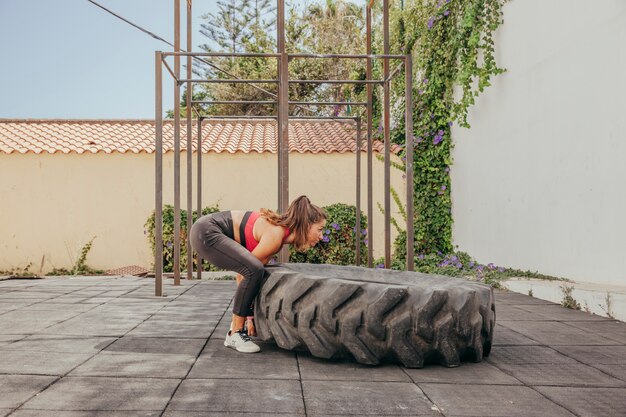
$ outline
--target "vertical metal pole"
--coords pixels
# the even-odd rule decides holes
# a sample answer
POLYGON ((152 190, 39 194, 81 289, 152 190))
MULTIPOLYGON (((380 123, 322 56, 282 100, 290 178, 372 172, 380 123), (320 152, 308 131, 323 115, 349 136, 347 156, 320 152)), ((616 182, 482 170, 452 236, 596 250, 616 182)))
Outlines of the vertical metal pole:
POLYGON ((162 56, 160 51, 155 52, 155 229, 154 233, 155 237, 155 259, 154 263, 155 273, 155 296, 163 296, 163 283, 162 279, 163 265, 163 237, 162 233, 163 227, 163 215, 162 211, 163 203, 163 155, 162 136, 163 132, 162 125, 162 116, 163 112, 162 99, 162 56))
MULTIPOLYGON (((180 87, 178 81, 180 78, 180 56, 174 56, 175 66, 174 70, 175 74, 174 87, 174 263, 173 267, 174 277, 174 285, 180 285, 180 223, 180 126, 180 87)), ((180 0, 174 0, 175 8, 174 16, 175 20, 174 28, 175 32, 175 52, 180 52, 180 0)))
POLYGON ((361 118, 357 116, 356 121, 356 227, 355 231, 356 253, 356 257, 355 262, 356 266, 360 266, 361 262, 361 118))
MULTIPOLYGON (((373 184, 373 145, 372 128, 373 108, 372 104, 373 98, 373 87, 370 83, 366 85, 367 97, 367 105, 366 109, 367 113, 367 204, 368 226, 368 267, 373 267, 373 184)), ((372 23, 371 8, 368 4, 366 7, 366 39, 367 49, 366 54, 372 55, 372 23)), ((372 59, 368 58, 366 62, 366 78, 368 81, 372 79, 372 59)))
POLYGON ((406 193, 407 235, 406 248, 407 252, 406 261, 406 271, 414 271, 414 220, 413 222, 414 212, 413 196, 414 190, 413 174, 414 168, 414 139, 413 124, 412 75, 412 56, 408 54, 405 60, 405 125, 406 173, 406 193))
MULTIPOLYGON (((385 222, 384 236, 385 250, 385 268, 391 267, 391 222, 390 169, 390 82, 386 80, 383 85, 384 89, 383 118, 384 126, 384 200, 385 222)), ((389 54, 389 0, 383 0, 383 47, 385 55, 389 54)), ((383 75, 385 80, 389 79, 389 59, 384 57, 384 62, 383 75)))
MULTIPOLYGON (((280 53, 279 64, 280 77, 279 86, 278 109, 278 122, 277 131, 278 135, 279 183, 279 212, 283 213, 287 210, 289 201, 289 136, 288 132, 289 122, 289 106, 288 101, 289 95, 288 56, 286 51, 285 38, 285 0, 277 0, 277 9, 278 13, 277 20, 277 35, 278 53, 280 53)), ((285 246, 279 253, 279 262, 288 262, 288 252, 285 246)))
MULTIPOLYGON (((186 155, 187 167, 187 235, 186 241, 187 251, 187 280, 193 280, 193 250, 190 241, 190 232, 193 220, 192 215, 193 208, 192 195, 192 112, 191 105, 193 90, 193 85, 190 81, 187 85, 186 103, 187 147, 186 155)), ((192 0, 187 0, 187 32, 186 36, 187 42, 187 51, 191 52, 192 47, 191 40, 191 30, 192 23, 191 14, 192 0)), ((192 57, 190 54, 187 58, 187 79, 192 79, 192 57)))
MULTIPOLYGON (((198 217, 202 216, 202 125, 203 117, 198 113, 197 128, 197 207, 198 217)), ((197 269, 197 279, 201 279, 202 275, 202 265, 203 261, 199 253, 197 255, 198 268, 197 269)))

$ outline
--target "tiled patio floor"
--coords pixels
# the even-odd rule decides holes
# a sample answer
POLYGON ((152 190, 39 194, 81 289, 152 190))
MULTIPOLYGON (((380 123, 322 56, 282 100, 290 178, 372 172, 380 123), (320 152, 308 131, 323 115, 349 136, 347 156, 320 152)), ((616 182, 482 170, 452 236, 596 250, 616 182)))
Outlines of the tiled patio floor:
POLYGON ((345 361, 324 361, 264 344, 261 354, 243 355, 222 347, 230 318, 228 308, 236 285, 233 281, 184 281, 176 288, 169 279, 165 286, 166 297, 154 298, 154 280, 131 277, 63 277, 38 280, 0 280, 0 416, 24 417, 143 416, 463 416, 626 416, 626 324, 576 311, 520 294, 497 292, 497 324, 494 347, 488 359, 480 364, 466 363, 456 369, 431 366, 419 370, 391 365, 368 367, 345 361))

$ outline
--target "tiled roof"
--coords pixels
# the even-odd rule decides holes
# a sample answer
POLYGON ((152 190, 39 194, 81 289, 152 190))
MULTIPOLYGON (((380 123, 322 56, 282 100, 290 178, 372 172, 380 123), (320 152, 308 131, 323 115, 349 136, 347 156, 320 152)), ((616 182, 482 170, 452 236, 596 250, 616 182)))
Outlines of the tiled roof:
MULTIPOLYGON (((155 120, 64 120, 0 119, 0 153, 79 153, 153 153, 155 149, 155 120)), ((202 137, 202 152, 229 153, 276 152, 276 121, 271 119, 208 119, 203 122, 202 137)), ((290 120, 289 129, 289 152, 310 153, 337 153, 354 152, 356 148, 356 130, 353 121, 313 120, 290 120)), ((166 120, 163 127, 164 152, 173 150, 174 123, 166 120)), ((181 149, 186 149, 186 121, 181 126, 181 149)), ((193 120, 193 151, 197 148, 196 129, 197 123, 193 120)), ((375 141, 374 150, 382 153, 384 149, 383 142, 375 141)), ((400 148, 393 144, 391 152, 397 152, 400 148)), ((365 128, 361 133, 366 137, 365 128)))

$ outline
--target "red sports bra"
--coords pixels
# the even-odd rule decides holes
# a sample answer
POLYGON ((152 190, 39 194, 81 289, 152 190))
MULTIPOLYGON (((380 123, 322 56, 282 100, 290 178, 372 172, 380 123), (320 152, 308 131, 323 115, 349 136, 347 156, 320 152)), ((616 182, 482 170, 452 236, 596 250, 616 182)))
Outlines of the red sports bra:
MULTIPOLYGON (((242 246, 246 247, 247 250, 251 252, 255 249, 259 242, 254 238, 253 231, 254 225, 256 221, 261 215, 259 212, 253 212, 247 212, 245 213, 240 226, 240 238, 242 246)), ((283 239, 283 243, 286 240, 290 233, 290 231, 287 227, 285 230, 285 235, 283 239)))

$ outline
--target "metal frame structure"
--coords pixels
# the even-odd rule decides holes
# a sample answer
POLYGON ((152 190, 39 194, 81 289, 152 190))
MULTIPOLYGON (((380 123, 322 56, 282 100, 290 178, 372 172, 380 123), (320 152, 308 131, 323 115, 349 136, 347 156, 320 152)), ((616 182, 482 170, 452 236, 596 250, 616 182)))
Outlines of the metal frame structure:
MULTIPOLYGON (((356 265, 360 264, 361 140, 361 122, 363 114, 352 117, 307 117, 289 116, 289 105, 302 107, 312 105, 345 105, 365 107, 367 143, 367 159, 368 229, 371 237, 373 226, 373 207, 372 108, 373 86, 383 85, 384 173, 384 223, 385 267, 389 267, 391 261, 390 170, 390 87, 392 78, 404 68, 405 78, 405 143, 407 155, 413 155, 414 147, 412 109, 412 55, 389 54, 389 0, 383 0, 383 54, 373 55, 371 41, 372 26, 371 21, 373 0, 367 0, 366 11, 366 54, 287 54, 285 42, 285 0, 277 0, 277 53, 226 53, 180 52, 180 0, 174 0, 175 39, 173 52, 155 51, 155 292, 156 296, 163 296, 163 97, 163 67, 172 76, 174 83, 174 254, 174 285, 180 285, 180 118, 180 86, 187 85, 186 106, 188 110, 186 115, 187 220, 187 237, 192 224, 192 112, 197 114, 197 211, 201 214, 202 204, 202 122, 210 117, 201 116, 196 106, 234 104, 267 104, 277 106, 276 116, 216 116, 215 118, 234 118, 241 119, 268 118, 277 120, 278 212, 284 212, 289 205, 288 148, 288 120, 301 119, 352 119, 356 125, 356 200, 357 214, 356 265), (277 79, 241 79, 229 74, 233 79, 192 79, 192 60, 196 59, 211 65, 206 59, 213 57, 261 57, 277 60, 277 79), (366 80, 289 80, 288 63, 291 59, 329 59, 357 59, 366 61, 366 80), (289 101, 289 85, 303 83, 326 84, 365 84, 367 91, 367 102, 317 102, 289 101), (244 83, 261 90, 276 98, 275 100, 252 101, 192 101, 194 83, 244 83), (383 59, 383 80, 372 80, 372 62, 376 59, 383 59), (180 78, 180 57, 187 57, 187 69, 186 78, 180 78), (257 84, 275 84, 279 87, 277 96, 257 84), (390 72, 390 60, 401 60, 400 65, 390 72), (167 57, 174 57, 174 68, 169 67, 167 57)), ((407 183, 406 193, 407 215, 407 270, 413 270, 414 253, 413 206, 413 157, 407 157, 405 162, 407 183)), ((187 0, 187 51, 191 51, 191 16, 192 0, 187 0)), ((187 259, 187 279, 193 279, 193 253, 188 244, 187 259)), ((368 247, 368 266, 373 267, 373 245, 370 237, 368 247)), ((287 261, 287 251, 285 247, 279 254, 279 262, 287 261)), ((200 278, 202 259, 198 258, 198 278, 200 278)))

